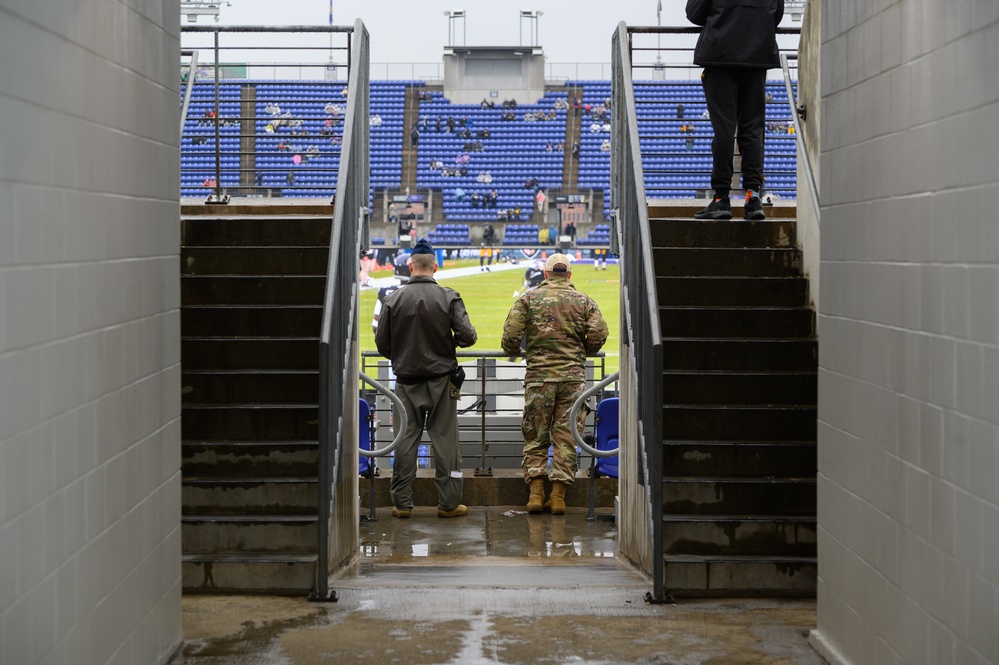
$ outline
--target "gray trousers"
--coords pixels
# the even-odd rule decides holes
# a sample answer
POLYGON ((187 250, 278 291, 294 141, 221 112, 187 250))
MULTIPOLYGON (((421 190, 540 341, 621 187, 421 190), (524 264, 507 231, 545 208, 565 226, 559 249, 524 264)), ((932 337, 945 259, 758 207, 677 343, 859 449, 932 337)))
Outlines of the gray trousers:
POLYGON ((407 385, 397 382, 395 392, 404 405, 408 421, 406 432, 396 451, 390 490, 391 498, 395 506, 402 509, 410 509, 414 506, 412 485, 417 469, 418 446, 425 426, 431 440, 435 467, 435 480, 439 498, 438 509, 453 510, 461 503, 463 486, 457 417, 457 400, 450 395, 449 378, 445 376, 420 383, 407 385))

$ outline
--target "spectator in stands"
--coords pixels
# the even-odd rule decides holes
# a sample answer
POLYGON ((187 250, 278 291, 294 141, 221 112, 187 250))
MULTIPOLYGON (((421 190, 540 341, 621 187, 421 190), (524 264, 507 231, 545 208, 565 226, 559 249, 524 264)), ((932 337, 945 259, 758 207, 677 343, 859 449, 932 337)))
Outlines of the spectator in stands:
POLYGON ((376 113, 370 117, 370 126, 375 127, 382 125, 382 119, 380 115, 376 113))
POLYGON ((460 187, 456 187, 453 191, 454 196, 456 202, 463 202, 465 197, 465 193, 464 189, 460 187))
POLYGON ((574 159, 578 160, 580 152, 580 147, 578 142, 574 142, 572 147, 572 151, 571 155, 574 159))
POLYGON ((331 119, 327 119, 324 124, 320 131, 320 135, 324 137, 331 136, 333 132, 332 121, 331 119))
POLYGON ((545 148, 545 151, 550 153, 554 151, 554 144, 550 141, 548 141, 545 148))
POLYGON ((570 236, 574 241, 576 237, 577 230, 575 224, 572 222, 570 222, 564 226, 563 230, 565 235, 570 236))
POLYGON ((490 130, 488 128, 484 128, 476 131, 476 137, 482 139, 489 138, 490 134, 490 130))
POLYGON ((573 106, 574 110, 574 114, 578 116, 581 110, 581 101, 578 96, 574 99, 573 106))
POLYGON ((420 132, 415 123, 412 128, 410 133, 411 143, 412 147, 416 148, 418 146, 420 137, 420 132))
POLYGON ((611 129, 611 125, 609 121, 605 120, 601 126, 601 131, 604 132, 610 132, 612 128, 611 129))
POLYGON ((564 152, 565 148, 565 145, 564 140, 559 140, 556 144, 556 150, 559 152, 564 152))
POLYGON ((684 105, 681 103, 676 104, 676 117, 681 120, 684 119, 685 109, 684 105))
POLYGON ((212 188, 216 187, 217 183, 215 177, 210 175, 202 182, 202 187, 208 187, 212 188))
POLYGON ((267 114, 274 115, 280 115, 280 108, 278 104, 271 102, 264 109, 267 114))
POLYGON ((546 210, 547 198, 544 190, 537 186, 535 196, 535 200, 538 212, 543 216, 546 210))
POLYGON ((310 145, 307 150, 305 157, 306 161, 318 157, 320 153, 320 149, 315 145, 310 145))
POLYGON ((710 120, 710 114, 709 112, 706 108, 705 111, 702 113, 701 118, 703 120, 710 120))
POLYGON ((289 171, 286 176, 285 184, 289 186, 294 186, 296 178, 293 171, 289 171))
POLYGON ((770 103, 774 102, 774 98, 770 92, 766 92, 765 99, 765 103, 770 103))
POLYGON ((549 228, 542 226, 538 232, 538 240, 539 244, 544 245, 549 245, 549 228))
POLYGON ((609 152, 611 148, 611 143, 609 139, 604 139, 600 147, 600 150, 604 152, 609 152))
POLYGON ((405 408, 408 424, 396 451, 390 491, 394 518, 408 518, 412 516, 413 500, 412 482, 416 475, 418 444, 425 428, 431 436, 438 498, 437 514, 440 519, 467 516, 467 507, 460 503, 462 494, 461 453, 458 438, 457 409, 460 385, 464 375, 455 359, 455 348, 472 346, 478 339, 459 294, 453 290, 437 284, 433 277, 438 268, 433 247, 423 238, 414 247, 409 261, 411 276, 408 285, 385 300, 375 340, 379 353, 390 360, 397 377, 395 392, 405 408))
POLYGON ((744 216, 748 219, 765 219, 760 194, 763 183, 764 164, 763 143, 765 116, 765 89, 767 70, 780 67, 776 28, 783 16, 784 0, 751 3, 713 3, 708 0, 686 0, 686 15, 691 22, 702 27, 694 52, 694 64, 703 67, 702 82, 714 132, 712 144, 713 161, 711 179, 714 195, 707 207, 694 214, 699 219, 732 219, 729 196, 733 171, 733 142, 737 139, 742 160, 743 186, 746 193, 744 216))
POLYGON ((473 208, 479 208, 482 202, 482 198, 477 192, 473 192, 470 198, 470 201, 473 208))
POLYGON ((449 115, 446 121, 447 133, 453 133, 456 123, 455 119, 449 115))
POLYGON ((549 226, 549 243, 552 245, 556 245, 558 240, 558 229, 556 224, 552 223, 549 226))
POLYGON ((600 122, 594 121, 589 128, 590 133, 596 133, 602 131, 602 126, 600 122))
POLYGON ((264 173, 261 171, 256 171, 255 176, 255 185, 260 188, 263 184, 264 173))
POLYGON ((442 122, 440 116, 436 116, 438 117, 435 117, 435 132, 439 133, 441 132, 441 128, 442 122))
POLYGON ((487 223, 483 229, 483 240, 486 244, 492 246, 495 242, 495 230, 491 223, 487 223))
POLYGON ((334 106, 332 102, 328 102, 324 107, 324 111, 326 115, 333 115, 334 111, 334 106))

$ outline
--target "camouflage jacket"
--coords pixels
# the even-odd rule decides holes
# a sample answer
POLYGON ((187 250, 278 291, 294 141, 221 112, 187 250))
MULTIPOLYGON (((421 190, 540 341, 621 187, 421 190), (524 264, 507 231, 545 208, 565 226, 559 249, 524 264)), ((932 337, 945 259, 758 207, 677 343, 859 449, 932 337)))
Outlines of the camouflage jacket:
POLYGON ((579 381, 585 379, 584 363, 586 356, 595 354, 601 349, 608 336, 608 327, 595 302, 587 295, 577 290, 568 279, 556 278, 544 280, 538 288, 523 295, 514 304, 505 321, 502 339, 503 352, 511 354, 519 354, 521 341, 526 334, 527 368, 525 382, 564 381, 579 381))

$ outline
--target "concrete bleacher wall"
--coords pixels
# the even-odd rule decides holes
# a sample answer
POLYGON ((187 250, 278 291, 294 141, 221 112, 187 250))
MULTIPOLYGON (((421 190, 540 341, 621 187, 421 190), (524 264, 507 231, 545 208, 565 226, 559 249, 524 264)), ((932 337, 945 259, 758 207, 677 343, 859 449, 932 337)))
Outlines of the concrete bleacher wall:
POLYGON ((996 82, 999 6, 994 0, 849 3, 822 1, 821 266, 819 412, 819 532, 818 629, 812 640, 831 664, 999 663, 999 262, 999 158, 999 87, 996 82))
POLYGON ((164 663, 181 644, 180 499, 180 406, 178 140, 179 5, 176 0, 123 3, 115 0, 63 3, 0 0, 0 111, 5 129, 0 134, 0 664, 19 665, 38 663, 164 663))

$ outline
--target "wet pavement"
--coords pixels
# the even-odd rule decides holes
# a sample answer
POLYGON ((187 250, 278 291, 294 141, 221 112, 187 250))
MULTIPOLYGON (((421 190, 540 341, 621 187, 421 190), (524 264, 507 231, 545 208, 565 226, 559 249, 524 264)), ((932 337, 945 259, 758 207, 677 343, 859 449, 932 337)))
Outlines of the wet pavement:
POLYGON ((566 516, 528 515, 519 507, 471 508, 466 518, 438 519, 433 508, 419 506, 409 520, 391 518, 389 508, 377 510, 378 520, 361 524, 361 557, 354 568, 330 583, 340 593, 337 603, 315 604, 304 599, 260 596, 186 596, 183 601, 185 646, 173 665, 360 663, 395 664, 657 663, 678 665, 751 663, 817 665, 824 662, 807 644, 808 631, 815 627, 815 601, 740 599, 680 601, 676 604, 650 605, 643 601, 652 584, 615 557, 616 528, 612 520, 587 521, 585 508, 570 508, 566 516))

